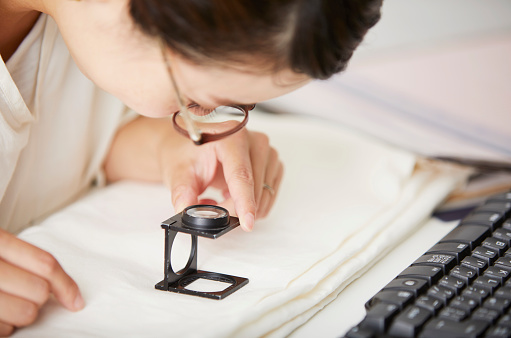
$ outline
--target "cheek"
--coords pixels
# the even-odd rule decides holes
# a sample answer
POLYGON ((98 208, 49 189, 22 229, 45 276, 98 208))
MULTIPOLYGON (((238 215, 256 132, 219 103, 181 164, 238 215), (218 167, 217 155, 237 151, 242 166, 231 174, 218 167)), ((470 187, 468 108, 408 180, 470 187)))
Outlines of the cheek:
POLYGON ((100 71, 89 72, 89 78, 101 88, 116 97, 133 110, 142 115, 150 117, 161 117, 168 116, 178 110, 176 99, 172 93, 170 85, 165 77, 159 75, 160 73, 154 70, 148 70, 144 71, 144 67, 137 68, 129 65, 126 66, 120 65, 109 67, 108 71, 96 69, 100 71))

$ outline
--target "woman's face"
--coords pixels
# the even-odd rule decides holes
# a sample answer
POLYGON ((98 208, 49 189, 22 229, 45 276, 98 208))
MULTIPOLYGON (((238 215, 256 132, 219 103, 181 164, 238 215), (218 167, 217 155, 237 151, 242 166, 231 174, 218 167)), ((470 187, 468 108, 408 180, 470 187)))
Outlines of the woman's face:
MULTIPOLYGON (((58 1, 51 13, 56 21, 73 57, 83 73, 96 83, 101 88, 117 97, 140 114, 152 117, 166 116, 178 110, 177 99, 158 42, 142 33, 133 23, 128 12, 128 0, 119 0, 99 1, 92 0, 79 2, 71 1, 58 1)), ((178 86, 186 103, 193 102, 209 108, 232 103, 243 104, 255 103, 285 94, 302 86, 309 81, 307 77, 285 70, 276 74, 258 73, 257 67, 250 64, 232 67, 220 66, 203 66, 192 63, 183 58, 166 51, 172 62, 171 67, 178 86)))

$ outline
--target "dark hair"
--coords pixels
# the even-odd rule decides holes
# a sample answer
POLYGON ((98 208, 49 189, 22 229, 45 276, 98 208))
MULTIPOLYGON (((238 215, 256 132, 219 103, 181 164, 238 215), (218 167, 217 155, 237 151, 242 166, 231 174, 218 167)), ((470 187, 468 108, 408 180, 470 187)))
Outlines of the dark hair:
POLYGON ((252 55, 260 57, 267 67, 273 70, 289 68, 296 72, 305 74, 312 78, 326 79, 345 68, 355 49, 359 45, 367 31, 379 20, 382 0, 130 0, 130 13, 136 23, 144 32, 162 39, 171 49, 194 62, 217 61, 242 62, 252 55))

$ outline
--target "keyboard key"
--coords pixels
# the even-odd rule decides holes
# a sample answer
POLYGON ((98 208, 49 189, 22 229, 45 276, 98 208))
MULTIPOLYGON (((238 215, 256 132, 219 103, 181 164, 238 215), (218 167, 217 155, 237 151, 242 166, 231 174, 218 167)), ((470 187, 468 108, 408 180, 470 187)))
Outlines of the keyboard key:
POLYGON ((426 280, 415 278, 396 278, 385 286, 383 290, 396 289, 413 292, 412 293, 416 296, 426 290, 428 285, 426 280))
POLYGON ((443 286, 437 285, 435 285, 428 289, 427 294, 429 296, 431 296, 436 298, 443 302, 444 305, 446 305, 448 301, 454 297, 455 296, 455 292, 454 291, 443 286))
POLYGON ((443 274, 447 273, 450 269, 456 265, 456 257, 452 255, 442 254, 424 254, 411 265, 429 265, 436 266, 442 268, 443 274))
POLYGON ((494 294, 494 296, 498 298, 502 298, 506 299, 511 300, 511 288, 506 286, 499 288, 494 294))
POLYGON ((490 324, 494 324, 497 320, 499 318, 500 314, 498 311, 485 308, 481 307, 478 307, 473 313, 471 317, 473 319, 478 320, 482 320, 487 322, 490 324))
POLYGON ((473 256, 477 258, 484 259, 488 264, 489 265, 493 264, 493 263, 498 257, 499 256, 497 251, 489 248, 481 247, 483 246, 478 246, 473 250, 472 255, 473 256))
POLYGON ((449 306, 440 311, 439 316, 441 318, 447 319, 458 322, 463 320, 468 317, 469 313, 468 311, 461 309, 456 308, 449 306))
POLYGON ((453 255, 455 256, 458 264, 464 257, 470 254, 470 248, 469 244, 463 243, 451 242, 446 243, 440 243, 435 245, 426 252, 426 254, 437 253, 441 253, 453 255))
POLYGON ((422 266, 419 265, 415 266, 411 266, 402 271, 397 277, 405 277, 403 278, 409 277, 425 279, 427 280, 429 285, 435 284, 443 275, 442 268, 435 266, 422 266))
POLYGON ((490 291, 490 294, 493 294, 496 288, 500 286, 500 281, 487 275, 482 275, 484 276, 479 276, 473 283, 472 285, 481 287, 485 288, 490 291))
POLYGON ((439 241, 439 243, 452 242, 458 242, 465 243, 470 245, 471 249, 476 247, 481 244, 484 239, 490 235, 490 231, 485 227, 474 225, 467 225, 463 226, 459 226, 455 228, 449 233, 439 241))
POLYGON ((365 304, 366 310, 375 305, 381 302, 393 304, 398 305, 401 310, 408 305, 412 303, 413 299, 415 298, 413 293, 409 291, 395 290, 383 290, 379 292, 365 304))
POLYGON ((505 256, 497 259, 496 263, 495 261, 495 266, 501 267, 503 269, 510 270, 511 272, 511 256, 505 256))
POLYGON ((493 231, 497 229, 503 222, 505 218, 504 213, 500 212, 479 212, 475 211, 475 213, 471 214, 462 220, 459 226, 461 227, 467 225, 477 225, 487 227, 493 231))
POLYGON ((511 314, 507 314, 503 316, 498 320, 498 325, 503 326, 510 327, 511 329, 511 314))
POLYGON ((374 338, 375 336, 374 331, 367 329, 361 328, 360 326, 356 326, 346 333, 346 338, 374 338))
POLYGON ((438 283, 438 285, 440 285, 450 289, 454 291, 456 295, 459 295, 463 289, 466 285, 466 283, 462 280, 452 276, 443 276, 438 283))
POLYGON ((478 320, 471 320, 468 322, 456 322, 439 318, 436 318, 426 323, 420 337, 480 337, 488 327, 489 325, 487 322, 478 320))
POLYGON ((469 297, 463 296, 456 296, 449 304, 449 306, 467 311, 469 313, 470 313, 480 304, 476 300, 469 297))
POLYGON ((393 336, 402 337, 414 337, 422 327, 427 320, 432 316, 432 313, 426 309, 416 306, 409 306, 401 313, 397 316, 395 318, 389 329, 389 335, 393 336))
POLYGON ((503 224, 502 223, 502 228, 507 230, 511 230, 511 218, 507 218, 509 219, 505 220, 503 224))
POLYGON ((478 275, 481 275, 488 265, 486 261, 472 256, 466 256, 462 261, 461 265, 472 269, 476 271, 478 275))
POLYGON ((500 314, 504 314, 509 308, 511 305, 511 300, 503 298, 490 297, 484 302, 483 307, 494 310, 498 311, 500 314))
POLYGON ((511 328, 503 326, 495 326, 497 327, 492 327, 485 333, 485 337, 488 338, 507 338, 511 337, 511 328))
POLYGON ((436 298, 431 296, 423 295, 416 299, 415 304, 417 306, 424 308, 428 310, 433 314, 437 314, 439 310, 444 306, 443 302, 436 298))
POLYGON ((458 265, 457 265, 450 271, 449 275, 453 276, 460 279, 464 280, 467 285, 472 283, 475 279, 477 276, 477 272, 473 269, 464 266, 458 265))
POLYGON ((462 293, 463 296, 466 296, 477 300, 481 305, 485 299, 490 295, 490 291, 485 288, 477 286, 468 286, 462 293))
POLYGON ((366 328, 374 330, 377 332, 382 333, 387 329, 393 316, 397 314, 399 308, 397 305, 384 303, 379 303, 374 306, 368 310, 364 319, 360 324, 361 328, 366 328))
POLYGON ((511 201, 506 201, 502 200, 504 201, 490 201, 481 206, 477 208, 477 212, 495 212, 499 213, 499 212, 504 214, 504 217, 509 217, 511 213, 511 201))
POLYGON ((495 250, 498 252, 499 256, 503 255, 504 253, 508 248, 508 246, 507 241, 503 241, 495 237, 489 237, 482 242, 482 246, 495 250))
POLYGON ((511 273, 511 272, 505 269, 500 268, 497 266, 490 266, 489 268, 484 271, 484 275, 486 275, 500 280, 501 285, 503 285, 506 280, 510 277, 511 273))
POLYGON ((500 229, 496 229, 493 233, 493 237, 494 237, 504 242, 509 246, 511 245, 511 230, 504 229, 502 228, 498 228, 500 229))

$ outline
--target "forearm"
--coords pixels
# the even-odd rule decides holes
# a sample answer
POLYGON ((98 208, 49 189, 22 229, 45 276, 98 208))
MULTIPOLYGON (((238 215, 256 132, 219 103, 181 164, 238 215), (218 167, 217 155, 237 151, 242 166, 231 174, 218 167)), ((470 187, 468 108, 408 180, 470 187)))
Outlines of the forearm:
POLYGON ((162 177, 160 165, 160 159, 161 145, 171 137, 175 137, 175 132, 169 119, 165 118, 161 119, 149 118, 141 116, 121 127, 118 131, 114 139, 104 164, 104 168, 108 182, 112 182, 124 179, 130 179, 157 182, 161 181, 162 177))

